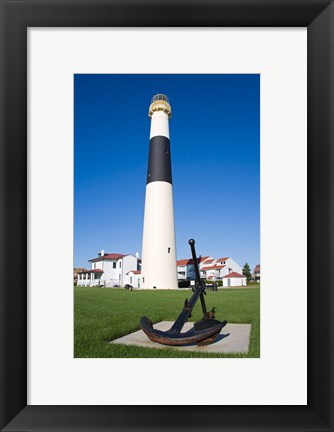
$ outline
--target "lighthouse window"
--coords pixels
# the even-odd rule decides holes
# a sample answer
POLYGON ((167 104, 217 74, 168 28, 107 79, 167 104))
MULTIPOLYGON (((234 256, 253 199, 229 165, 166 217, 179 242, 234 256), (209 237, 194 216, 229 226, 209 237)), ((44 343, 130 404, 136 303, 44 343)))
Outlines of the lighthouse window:
POLYGON ((170 253, 170 247, 168 247, 168 253, 170 253))

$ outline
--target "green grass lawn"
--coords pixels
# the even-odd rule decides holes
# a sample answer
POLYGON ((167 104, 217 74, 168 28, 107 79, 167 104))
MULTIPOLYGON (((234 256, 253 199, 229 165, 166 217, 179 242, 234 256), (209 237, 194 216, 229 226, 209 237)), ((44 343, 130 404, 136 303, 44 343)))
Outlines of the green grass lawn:
MULTIPOLYGON (((217 320, 226 320, 230 323, 252 323, 250 343, 250 349, 248 354, 211 354, 181 351, 172 349, 163 349, 147 348, 134 346, 109 344, 110 341, 140 329, 139 322, 142 315, 147 316, 155 323, 166 320, 174 321, 181 311, 185 299, 191 297, 192 291, 183 289, 175 291, 174 290, 158 291, 145 290, 131 291, 123 289, 111 289, 74 287, 74 356, 90 358, 116 358, 191 357, 260 357, 260 288, 245 288, 221 289, 216 292, 208 292, 205 298, 208 310, 215 306, 217 320)), ((196 321, 202 318, 200 302, 199 300, 193 310, 191 321, 196 321)))

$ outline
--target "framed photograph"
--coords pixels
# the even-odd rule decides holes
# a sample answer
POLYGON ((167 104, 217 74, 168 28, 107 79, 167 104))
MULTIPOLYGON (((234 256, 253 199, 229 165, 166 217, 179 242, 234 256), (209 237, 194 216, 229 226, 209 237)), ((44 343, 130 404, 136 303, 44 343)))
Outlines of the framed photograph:
MULTIPOLYGON (((333 277, 332 273, 333 247, 333 2, 312 0, 283 3, 272 0, 231 2, 160 2, 32 1, 1 1, 1 126, 1 233, 1 431, 32 430, 300 430, 333 431, 333 277), (220 123, 216 100, 225 96, 218 92, 226 85, 226 115, 237 99, 250 93, 250 87, 233 77, 257 77, 261 98, 261 333, 248 358, 150 358, 143 349, 140 356, 92 345, 94 334, 89 335, 89 318, 79 339, 74 332, 73 267, 73 210, 81 193, 81 212, 98 210, 85 176, 79 177, 83 188, 74 194, 73 182, 76 157, 81 158, 76 173, 88 170, 99 179, 91 190, 101 184, 100 171, 110 164, 116 168, 112 153, 103 153, 100 165, 92 169, 93 162, 102 151, 96 132, 102 126, 98 104, 105 97, 130 118, 129 103, 138 111, 145 88, 163 76, 175 98, 175 107, 188 103, 190 115, 197 101, 190 89, 198 89, 198 118, 191 115, 192 123, 205 123, 208 109, 216 110, 215 123, 220 123), (73 143, 81 134, 87 145, 79 156, 73 153, 73 143), (74 109, 79 97, 84 97, 83 116, 74 121, 74 109), (92 80, 102 76, 107 81, 92 85, 92 80), (90 119, 95 116, 98 120, 93 128, 90 119)), ((92 269, 84 272, 83 285, 102 281, 97 264, 106 253, 102 249, 98 258, 91 257, 92 269)), ((127 153, 135 158, 130 165, 135 171, 141 156, 130 146, 127 153)), ((165 94, 151 101, 169 106, 165 94)), ((188 173, 208 181, 209 174, 188 173)), ((119 119, 117 124, 127 129, 127 120, 119 119)), ((137 268, 131 270, 128 277, 135 278, 137 268)), ((111 276, 105 283, 118 283, 111 276)), ((125 149, 128 141, 120 139, 125 149)))
MULTIPOLYGON (((193 73, 136 73, 136 67, 130 67, 132 74, 78 73, 74 76, 74 267, 77 271, 74 293, 74 358, 184 358, 188 355, 193 358, 260 358, 260 282, 253 279, 253 270, 260 260, 260 74, 196 73, 196 67, 192 66, 193 73), (196 270, 190 244, 200 257, 196 270), (88 211, 87 196, 92 192, 94 207, 88 211), (165 304, 165 315, 161 319, 161 307, 165 304), (88 167, 86 154, 91 154, 88 167), (190 307, 184 309, 185 299, 190 307), (155 94, 159 88, 165 92, 155 94)), ((133 51, 126 49, 129 57, 153 39, 173 40, 175 32, 150 31, 140 34, 144 40, 133 51)), ((106 48, 121 37, 113 32, 105 32, 106 48)), ((32 43, 42 36, 42 31, 30 34, 32 43)), ((164 48, 160 51, 165 53, 173 64, 172 55, 164 48)), ((306 79, 297 81, 306 89, 306 79)), ((123 40, 128 32, 122 29, 123 40)), ((36 93, 32 83, 31 94, 36 93)), ((50 77, 52 71, 43 74, 50 77)))

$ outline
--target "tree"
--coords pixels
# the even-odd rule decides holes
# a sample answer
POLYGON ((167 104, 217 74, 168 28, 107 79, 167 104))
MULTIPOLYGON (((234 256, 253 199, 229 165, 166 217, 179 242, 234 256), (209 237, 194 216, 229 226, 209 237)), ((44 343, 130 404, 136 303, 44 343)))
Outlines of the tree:
POLYGON ((247 279, 247 283, 249 283, 252 277, 251 272, 251 270, 249 264, 246 262, 242 270, 243 274, 244 275, 245 275, 247 279))

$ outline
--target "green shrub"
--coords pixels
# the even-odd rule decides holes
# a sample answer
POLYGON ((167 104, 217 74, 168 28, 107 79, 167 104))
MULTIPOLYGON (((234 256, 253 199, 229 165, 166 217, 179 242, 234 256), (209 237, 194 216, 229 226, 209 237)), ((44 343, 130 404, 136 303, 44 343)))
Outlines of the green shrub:
POLYGON ((178 282, 178 287, 181 288, 189 288, 190 286, 190 280, 183 280, 178 282))
POLYGON ((221 286, 222 286, 222 280, 217 280, 215 281, 211 280, 207 280, 205 281, 206 285, 213 285, 211 284, 216 283, 218 287, 221 286))

